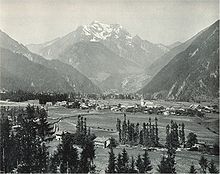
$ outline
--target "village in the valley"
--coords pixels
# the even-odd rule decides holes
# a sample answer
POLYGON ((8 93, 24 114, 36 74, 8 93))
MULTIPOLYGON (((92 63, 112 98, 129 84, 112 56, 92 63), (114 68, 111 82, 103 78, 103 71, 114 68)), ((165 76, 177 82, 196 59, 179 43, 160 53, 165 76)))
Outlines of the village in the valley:
POLYGON ((220 97, 219 78, 219 0, 76 0, 0 0, 0 173, 29 173, 33 174, 52 173, 61 173, 70 174, 74 173, 93 174, 131 173, 146 174, 188 174, 216 174, 220 172, 219 151, 219 101, 220 97))
MULTIPOLYGON (((167 138, 170 132, 176 125, 177 137, 177 141, 176 150, 177 156, 182 154, 186 155, 191 153, 195 154, 194 161, 199 160, 200 154, 206 154, 216 161, 218 156, 212 155, 216 153, 218 134, 218 128, 216 123, 218 120, 219 108, 217 104, 211 103, 176 102, 160 100, 146 100, 141 96, 130 99, 117 99, 117 95, 113 95, 104 99, 92 96, 92 98, 86 97, 77 97, 73 100, 54 101, 38 100, 29 100, 30 106, 37 107, 39 110, 44 109, 48 116, 47 118, 53 129, 53 135, 54 139, 50 143, 49 153, 56 151, 56 147, 62 142, 62 135, 71 133, 81 136, 92 136, 93 138, 96 155, 94 162, 96 166, 96 170, 100 172, 104 172, 108 161, 108 156, 109 148, 114 147, 117 154, 124 149, 135 156, 146 150, 152 155, 156 155, 158 159, 154 159, 158 164, 161 155, 166 153, 167 138), (189 133, 196 138, 191 145, 188 144, 189 133)), ((16 132, 20 127, 19 118, 16 112, 20 112, 19 109, 24 110, 28 102, 14 102, 7 100, 1 102, 1 113, 9 119, 12 123, 12 131, 16 132)), ((76 140, 74 147, 81 152, 82 148, 80 144, 80 140, 76 140)), ((187 166, 179 165, 176 170, 181 170, 187 166)), ((187 164, 187 157, 181 159, 187 164)), ((154 167, 152 171, 157 171, 154 167)))

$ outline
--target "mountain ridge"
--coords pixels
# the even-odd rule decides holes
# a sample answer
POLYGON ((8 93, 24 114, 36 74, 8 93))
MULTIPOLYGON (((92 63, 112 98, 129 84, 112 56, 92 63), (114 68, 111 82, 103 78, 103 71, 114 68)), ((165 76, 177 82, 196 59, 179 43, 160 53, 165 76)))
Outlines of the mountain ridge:
POLYGON ((148 97, 170 99, 185 100, 203 98, 216 98, 219 96, 219 92, 218 88, 219 84, 219 42, 218 38, 219 34, 219 20, 213 24, 209 27, 201 32, 192 42, 186 49, 175 56, 166 66, 162 68, 146 86, 139 91, 141 93, 148 97))
MULTIPOLYGON (((2 31, 0 33, 0 41, 1 39, 0 48, 9 50, 15 54, 16 55, 10 54, 5 54, 5 56, 8 55, 21 58, 22 57, 17 54, 19 54, 25 57, 30 61, 34 63, 37 67, 39 63, 39 65, 44 66, 44 67, 48 72, 52 71, 53 72, 59 76, 59 81, 55 81, 51 82, 55 87, 57 83, 64 84, 63 88, 68 90, 67 91, 73 91, 89 93, 99 93, 101 92, 99 88, 91 82, 88 78, 72 67, 59 61, 56 62, 65 69, 71 69, 68 74, 63 73, 65 72, 59 73, 60 70, 55 69, 51 64, 52 61, 47 60, 43 58, 43 57, 31 52, 23 45, 19 43, 13 39, 8 35, 2 31), (68 89, 65 87, 66 82, 68 85, 68 89), (67 82, 67 76, 69 77, 69 81, 67 82)), ((51 78, 54 77, 51 72, 51 78)), ((24 67, 22 68, 26 69, 29 67, 24 67)), ((12 77, 11 77, 11 79, 17 79, 12 77)), ((2 72, 3 71, 5 70, 1 68, 2 72)), ((11 74, 15 75, 15 72, 11 74)), ((51 89, 53 89, 52 86, 51 84, 51 89)), ((30 63, 26 65, 28 66, 30 63)), ((7 73, 1 72, 5 74, 7 73)), ((12 64, 8 65, 11 66, 12 64)))
POLYGON ((141 66, 147 65, 153 62, 157 58, 159 57, 167 51, 158 47, 158 45, 142 39, 138 36, 131 37, 131 35, 125 28, 118 24, 105 24, 97 21, 93 21, 93 22, 87 25, 80 26, 75 30, 67 34, 51 45, 43 48, 39 51, 37 53, 45 57, 50 59, 55 58, 57 59, 62 52, 63 52, 65 48, 78 42, 84 41, 89 42, 100 42, 106 46, 109 49, 114 52, 121 57, 127 58, 129 60, 139 64, 141 66))

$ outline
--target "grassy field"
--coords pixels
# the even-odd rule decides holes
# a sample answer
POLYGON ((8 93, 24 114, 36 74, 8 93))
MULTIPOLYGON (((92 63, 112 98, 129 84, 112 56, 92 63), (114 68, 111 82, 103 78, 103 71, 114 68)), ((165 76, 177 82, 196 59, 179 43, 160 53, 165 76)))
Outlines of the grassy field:
MULTIPOLYGON (((75 127, 77 120, 77 116, 80 114, 87 118, 87 125, 91 128, 91 132, 96 134, 96 136, 103 137, 113 137, 118 139, 118 134, 116 131, 116 118, 123 119, 123 113, 101 112, 93 111, 89 112, 72 109, 61 108, 63 107, 57 108, 53 107, 49 109, 49 116, 54 119, 63 118, 59 123, 60 129, 65 130, 71 132, 75 132, 75 127)), ((134 114, 126 113, 127 117, 130 121, 135 123, 139 122, 141 124, 144 122, 148 122, 150 116, 153 121, 156 116, 158 118, 159 134, 160 141, 163 145, 165 143, 166 133, 165 127, 172 119, 178 123, 185 123, 185 133, 187 136, 189 132, 193 132, 197 134, 199 141, 205 142, 211 144, 218 142, 218 135, 207 129, 204 125, 199 124, 197 123, 202 121, 197 117, 175 116, 151 115, 139 113, 134 114)), ((193 162, 197 169, 199 169, 198 161, 201 156, 201 152, 178 151, 176 157, 176 169, 178 173, 188 172, 190 166, 193 162)), ((97 167, 97 170, 102 171, 105 169, 108 161, 108 153, 109 149, 104 149, 99 146, 96 150, 96 156, 95 163, 97 167)), ((153 167, 154 167, 153 172, 156 172, 157 165, 160 163, 161 157, 166 152, 162 151, 154 151, 149 153, 150 157, 153 167)), ((143 150, 139 147, 131 148, 133 147, 125 147, 127 150, 129 155, 135 157, 139 154, 143 154, 143 150)), ((206 155, 209 161, 212 159, 214 160, 218 167, 219 161, 218 156, 206 155)), ((119 146, 114 150, 115 154, 120 153, 125 146, 119 146)), ((216 117, 217 116, 212 116, 212 119, 216 117)))
MULTIPOLYGON (((116 131, 116 119, 119 118, 123 121, 123 113, 114 113, 110 111, 100 111, 102 112, 94 111, 85 111, 73 109, 69 109, 62 107, 53 107, 53 106, 49 108, 48 114, 49 116, 48 118, 50 122, 54 122, 59 121, 60 130, 63 130, 74 133, 78 115, 82 115, 87 118, 87 125, 91 128, 91 132, 96 134, 96 136, 103 137, 113 137, 118 139, 118 134, 116 131)), ((213 125, 218 128, 218 114, 207 114, 205 120, 201 120, 201 119, 197 117, 175 116, 151 115, 139 113, 133 114, 127 112, 127 118, 131 122, 135 123, 139 122, 141 124, 148 121, 151 116, 152 122, 156 116, 158 119, 159 135, 160 141, 163 145, 165 143, 166 133, 165 127, 172 119, 178 123, 185 123, 185 131, 186 137, 189 132, 193 132, 197 134, 199 141, 205 142, 211 144, 218 142, 219 135, 214 133, 206 128, 213 125)), ((177 151, 176 158, 176 169, 178 173, 185 173, 189 171, 189 168, 192 163, 192 161, 198 170, 199 168, 198 160, 201 158, 201 152, 177 151)), ((108 160, 108 148, 104 149, 100 147, 96 149, 96 157, 95 159, 96 169, 103 172, 106 167, 108 160)), ((161 157, 166 151, 154 151, 149 153, 150 157, 153 167, 153 172, 156 172, 157 165, 160 163, 161 157)), ((135 157, 139 154, 143 154, 144 151, 139 147, 125 147, 130 157, 133 156, 135 157)), ((116 104, 120 103, 124 105, 130 105, 139 102, 137 101, 113 100, 108 100, 104 101, 99 101, 106 104, 116 104)), ((23 102, 19 103, 15 102, 2 102, 1 100, 0 105, 5 106, 18 106, 25 107, 29 102, 23 102)), ((157 104, 165 105, 167 106, 176 105, 187 106, 191 104, 187 102, 176 103, 172 102, 157 101, 157 104)), ((218 156, 205 155, 209 161, 213 159, 219 168, 219 160, 218 156)), ((50 143, 51 147, 50 149, 52 152, 59 143, 58 141, 54 141, 50 143)), ((114 150, 115 154, 120 153, 125 146, 119 146, 114 150)), ((36 104, 33 100, 32 104, 36 104)))
MULTIPOLYGON (((61 108, 50 108, 49 113, 50 119, 56 119, 64 117, 65 119, 61 120, 59 123, 61 129, 71 132, 75 132, 75 125, 77 121, 77 116, 80 114, 87 118, 87 125, 92 128, 90 130, 98 136, 103 136, 108 137, 112 136, 117 138, 116 127, 116 118, 123 120, 123 113, 102 112, 98 112, 94 111, 88 113, 88 112, 77 110, 72 109, 68 109, 60 107, 61 108)), ((170 123, 171 120, 175 121, 179 124, 180 123, 185 123, 185 133, 187 136, 189 132, 194 132, 197 134, 199 141, 207 142, 208 144, 212 144, 218 141, 218 135, 209 130, 202 125, 197 123, 201 121, 196 117, 176 116, 172 116, 157 115, 151 114, 153 115, 138 113, 134 114, 130 113, 126 113, 127 117, 131 122, 135 123, 139 122, 141 124, 148 121, 150 117, 153 121, 156 116, 158 119, 159 136, 161 143, 164 143, 166 136, 166 128, 165 130, 166 125, 170 123)))

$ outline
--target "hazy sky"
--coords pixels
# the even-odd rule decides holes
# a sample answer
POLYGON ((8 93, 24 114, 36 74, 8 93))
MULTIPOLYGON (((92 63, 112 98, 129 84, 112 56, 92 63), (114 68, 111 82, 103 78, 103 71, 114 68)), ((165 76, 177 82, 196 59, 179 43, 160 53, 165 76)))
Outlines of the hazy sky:
POLYGON ((219 4, 218 0, 156 0, 152 1, 148 0, 0 0, 0 28, 5 32, 18 41, 24 44, 31 43, 39 43, 63 36, 68 33, 76 29, 80 25, 88 24, 95 20, 105 23, 117 23, 123 26, 133 35, 138 35, 142 38, 155 43, 160 43, 169 44, 178 41, 184 41, 191 37, 198 32, 216 21, 219 17, 219 4))

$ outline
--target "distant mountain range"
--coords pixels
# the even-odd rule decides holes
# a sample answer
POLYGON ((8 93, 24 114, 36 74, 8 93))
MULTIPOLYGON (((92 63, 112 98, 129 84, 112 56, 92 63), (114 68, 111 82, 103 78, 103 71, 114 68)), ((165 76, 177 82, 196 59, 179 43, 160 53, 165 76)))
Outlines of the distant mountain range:
POLYGON ((72 92, 95 93, 100 93, 101 91, 98 87, 91 82, 86 76, 82 74, 71 66, 67 64, 61 62, 57 60, 47 60, 40 56, 31 52, 23 45, 11 38, 4 32, 0 31, 0 35, 1 59, 0 65, 1 75, 1 89, 10 90, 16 90, 18 89, 36 91, 41 91, 72 92))
MULTIPOLYGON (((88 25, 80 26, 74 31, 61 38, 59 38, 54 41, 41 44, 32 44, 27 46, 30 50, 49 59, 56 59, 69 64, 88 77, 104 91, 113 89, 120 92, 130 91, 130 87, 126 86, 125 82, 129 79, 129 83, 131 83, 144 72, 144 69, 169 50, 167 47, 155 44, 142 39, 138 36, 132 37, 130 33, 125 30, 121 25, 115 24, 106 24, 95 21, 88 25), (109 83, 110 81, 115 83, 109 83)), ((140 85, 137 87, 133 86, 132 92, 140 89, 140 85)), ((141 85, 143 79, 139 79, 140 83, 141 85)))
MULTIPOLYGON (((159 61, 161 59, 165 61, 161 64, 166 64, 165 66, 159 65, 162 69, 158 70, 161 68, 156 69, 154 73, 156 74, 148 84, 142 89, 138 91, 146 96, 155 98, 172 99, 185 100, 196 99, 200 99, 217 98, 219 95, 219 20, 212 25, 206 29, 202 31, 188 41, 172 49, 158 60, 159 61)), ((157 61, 153 63, 155 65, 157 61)))
POLYGON ((95 21, 88 25, 80 26, 74 31, 68 34, 61 38, 58 38, 49 42, 41 44, 34 44, 26 45, 30 50, 47 58, 52 59, 59 59, 59 56, 64 54, 68 51, 65 49, 76 43, 81 42, 91 43, 92 42, 97 42, 101 43, 116 54, 121 57, 125 58, 138 64, 143 67, 145 67, 151 63, 162 55, 169 50, 165 50, 159 46, 148 41, 142 39, 137 35, 133 37, 131 35, 125 28, 118 24, 106 24, 96 21, 95 21))
POLYGON ((51 91, 68 92, 72 91, 88 93, 115 92, 121 92, 126 93, 137 92, 149 98, 158 98, 174 100, 186 100, 215 98, 219 96, 219 34, 219 21, 207 28, 203 30, 185 42, 176 42, 170 45, 158 44, 154 44, 137 36, 133 36, 120 25, 116 24, 106 24, 95 21, 88 25, 80 26, 74 31, 64 36, 42 44, 30 44, 26 47, 8 36, 5 32, 0 31, 1 62, 0 66, 2 83, 0 87, 9 90, 21 89, 39 91, 51 91))

